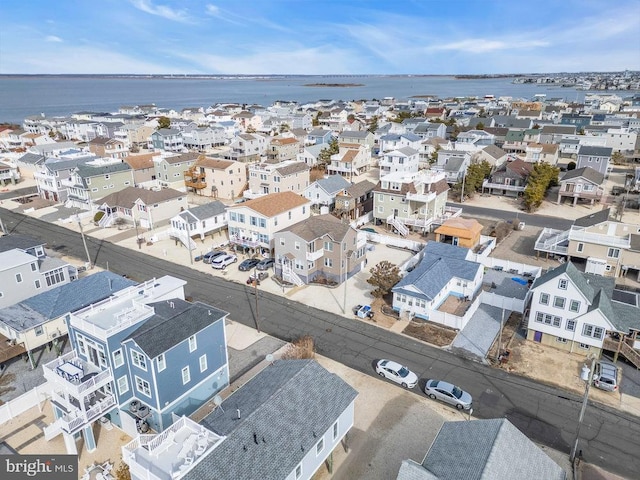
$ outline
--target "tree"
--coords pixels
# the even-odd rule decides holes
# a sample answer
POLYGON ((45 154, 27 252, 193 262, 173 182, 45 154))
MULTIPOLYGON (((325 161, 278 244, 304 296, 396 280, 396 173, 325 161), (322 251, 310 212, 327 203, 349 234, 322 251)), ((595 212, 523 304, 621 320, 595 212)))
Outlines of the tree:
POLYGON ((399 268, 388 261, 385 260, 376 265, 371 271, 371 276, 366 282, 376 287, 371 293, 375 298, 382 298, 390 292, 392 287, 400 281, 402 277, 401 277, 399 268))
POLYGON ((118 465, 118 466, 115 470, 115 476, 116 480, 131 480, 131 476, 129 466, 125 463, 122 460, 118 465))
POLYGON ((315 127, 320 125, 319 118, 321 114, 322 113, 318 111, 315 116, 312 120, 312 126, 314 126, 315 127))
POLYGON ((567 166, 567 170, 570 171, 576 169, 577 164, 576 163, 575 161, 570 161, 567 166))
POLYGON ((286 132, 290 130, 289 125, 285 123, 281 124, 279 129, 280 133, 286 132))
MULTIPOLYGON (((469 165, 466 172, 464 180, 464 196, 472 198, 473 196, 482 186, 483 181, 488 178, 491 172, 491 166, 486 160, 479 163, 469 165)), ((462 193, 462 181, 454 185, 454 191, 462 193)))
POLYGON ((328 147, 323 149, 318 156, 319 163, 323 165, 329 164, 331 161, 331 156, 339 152, 339 145, 337 139, 333 138, 328 147))
POLYGON ((169 118, 165 116, 162 116, 158 118, 158 129, 163 129, 170 128, 171 122, 169 118))
POLYGON ((412 116, 413 115, 409 112, 403 111, 402 112, 398 112, 396 116, 390 120, 393 122, 398 123, 402 123, 404 119, 411 118, 412 116))
POLYGON ((526 187, 523 194, 523 203, 528 212, 532 212, 539 207, 544 199, 546 193, 549 188, 558 184, 559 168, 543 162, 539 162, 534 165, 532 173, 529 176, 526 187))
POLYGON ((378 128, 378 118, 377 116, 373 116, 371 120, 371 122, 367 130, 371 133, 375 133, 375 132, 378 128))
POLYGON ((485 126, 483 122, 479 122, 477 123, 475 128, 478 130, 484 130, 485 128, 485 126))
POLYGON ((626 157, 619 151, 617 151, 612 154, 611 159, 612 163, 617 165, 626 163, 626 157))

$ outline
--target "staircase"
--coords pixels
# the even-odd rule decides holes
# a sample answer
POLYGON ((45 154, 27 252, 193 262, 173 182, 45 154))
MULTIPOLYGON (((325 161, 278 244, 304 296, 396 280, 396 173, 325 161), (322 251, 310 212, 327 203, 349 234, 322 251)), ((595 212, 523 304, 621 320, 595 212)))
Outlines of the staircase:
POLYGON ((99 226, 103 228, 109 227, 113 222, 115 218, 113 214, 107 214, 105 213, 101 218, 98 223, 99 226))
POLYGON ((189 250, 193 250, 196 248, 196 244, 193 239, 189 237, 186 231, 174 229, 171 232, 170 236, 179 239, 189 250))
POLYGON ((297 286, 301 286, 305 284, 297 274, 296 274, 288 263, 284 263, 283 266, 282 275, 284 280, 291 283, 295 284, 297 286))
POLYGON ((392 226, 396 228, 396 229, 400 235, 404 236, 408 235, 409 231, 407 227, 400 221, 396 218, 392 216, 391 216, 387 218, 387 223, 392 225, 392 226))
POLYGON ((538 239, 535 244, 535 250, 553 253, 566 254, 568 250, 568 242, 570 230, 560 231, 545 228, 538 239))
POLYGON ((640 353, 629 345, 626 342, 621 343, 620 353, 630 362, 638 369, 640 369, 640 353))
POLYGON ((48 441, 54 438, 58 435, 62 433, 62 426, 65 422, 61 417, 53 423, 43 428, 44 438, 48 441))

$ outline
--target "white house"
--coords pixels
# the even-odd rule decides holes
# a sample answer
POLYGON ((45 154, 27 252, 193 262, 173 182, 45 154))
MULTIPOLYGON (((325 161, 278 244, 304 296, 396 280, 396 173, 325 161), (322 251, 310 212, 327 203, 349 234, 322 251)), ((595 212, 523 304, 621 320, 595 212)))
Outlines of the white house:
POLYGON ((170 219, 171 227, 171 236, 179 240, 191 249, 195 249, 195 244, 192 239, 195 236, 199 236, 202 242, 207 234, 213 234, 227 228, 227 219, 226 206, 221 202, 216 200, 206 204, 200 205, 181 212, 170 219))
POLYGON ((385 152, 379 161, 380 177, 397 172, 411 173, 419 171, 419 151, 411 147, 403 147, 401 148, 385 152))
POLYGON ((330 208, 334 206, 336 195, 338 194, 351 185, 351 183, 339 175, 331 175, 327 177, 317 180, 309 185, 303 192, 304 197, 311 201, 315 205, 325 206, 330 208))

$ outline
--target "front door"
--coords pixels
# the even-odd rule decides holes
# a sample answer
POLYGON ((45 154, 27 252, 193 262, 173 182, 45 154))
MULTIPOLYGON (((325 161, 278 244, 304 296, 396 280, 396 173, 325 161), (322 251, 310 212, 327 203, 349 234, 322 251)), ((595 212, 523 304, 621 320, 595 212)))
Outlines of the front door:
POLYGON ((536 342, 540 343, 542 338, 542 332, 536 331, 534 334, 534 342, 536 342))

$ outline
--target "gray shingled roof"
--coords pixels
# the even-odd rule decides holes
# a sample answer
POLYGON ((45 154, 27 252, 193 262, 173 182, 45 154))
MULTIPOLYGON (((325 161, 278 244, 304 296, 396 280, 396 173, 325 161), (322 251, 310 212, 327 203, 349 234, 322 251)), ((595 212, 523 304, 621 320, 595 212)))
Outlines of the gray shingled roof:
POLYGON ((566 480, 566 472, 559 466, 507 419, 500 419, 477 420, 462 422, 445 422, 428 452, 422 464, 425 469, 434 474, 438 480, 500 480, 504 479, 533 480, 566 480))
POLYGON ((349 130, 350 131, 344 130, 346 131, 341 132, 340 137, 347 138, 351 138, 366 139, 370 133, 366 130, 361 131, 349 130))
POLYGON ((125 171, 132 171, 131 167, 125 162, 121 162, 100 166, 94 166, 83 164, 81 163, 77 165, 76 170, 80 177, 85 178, 97 176, 107 174, 125 171))
POLYGON ((561 181, 571 180, 575 178, 582 177, 597 185, 601 185, 604 181, 604 175, 598 171, 590 167, 584 167, 568 171, 562 178, 561 181))
POLYGON ((310 167, 304 162, 294 162, 281 167, 275 168, 282 176, 292 175, 296 173, 302 172, 310 170, 310 167))
POLYGON ((573 225, 580 227, 587 227, 599 224, 609 220, 610 210, 611 209, 607 208, 585 216, 579 218, 574 221, 573 225))
POLYGON ((424 250, 424 256, 418 265, 410 272, 405 275, 391 290, 395 293, 401 293, 429 301, 436 297, 452 278, 460 278, 472 281, 481 267, 479 263, 465 260, 468 249, 437 242, 429 242, 424 250))
POLYGON ((602 147, 582 145, 578 151, 578 155, 582 155, 604 157, 610 157, 612 153, 612 148, 608 147, 602 147))
POLYGON ((181 213, 180 215, 185 221, 189 221, 190 218, 189 213, 190 213, 196 218, 200 220, 211 218, 224 213, 226 209, 226 205, 219 201, 220 200, 217 200, 204 204, 191 208, 187 211, 181 213))
POLYGON ((35 296, 29 298, 19 303, 0 310, 0 321, 19 331, 24 331, 62 316, 68 313, 73 312, 104 299, 115 293, 136 283, 112 272, 103 271, 60 286, 35 296))
POLYGON ((0 236, 0 252, 16 249, 19 249, 24 251, 37 246, 41 246, 47 244, 40 239, 26 235, 13 233, 13 234, 0 236))
POLYGON ((331 175, 325 178, 320 179, 315 182, 325 191, 330 195, 334 195, 343 190, 347 188, 352 184, 339 174, 334 174, 336 175, 331 175))
POLYGON ((201 424, 218 434, 228 436, 224 441, 184 476, 186 480, 284 479, 293 472, 296 466, 315 446, 321 434, 325 433, 356 398, 358 392, 336 375, 331 373, 312 360, 279 360, 263 370, 224 401, 222 405, 202 420, 201 424), (240 419, 236 418, 239 409, 240 419))
POLYGON ((293 225, 286 230, 309 242, 327 235, 336 242, 340 242, 351 228, 349 224, 345 224, 341 220, 330 214, 325 214, 310 217, 293 225))
POLYGON ((148 304, 155 309, 155 314, 142 325, 131 333, 124 341, 132 339, 149 358, 154 358, 212 324, 225 318, 229 313, 200 302, 190 303, 180 299, 174 299, 165 301, 148 304))
POLYGON ((42 155, 31 153, 26 153, 17 160, 18 161, 22 163, 36 165, 42 164, 45 160, 45 157, 42 155))

